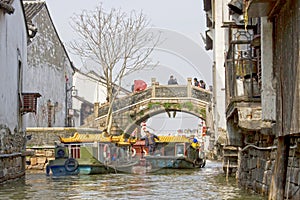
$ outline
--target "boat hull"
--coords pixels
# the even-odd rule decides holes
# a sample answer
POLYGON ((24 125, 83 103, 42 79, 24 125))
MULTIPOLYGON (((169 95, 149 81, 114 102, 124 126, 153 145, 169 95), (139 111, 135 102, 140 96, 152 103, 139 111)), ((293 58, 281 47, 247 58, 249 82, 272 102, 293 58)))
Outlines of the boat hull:
POLYGON ((122 165, 118 164, 118 165, 111 164, 107 165, 97 165, 99 166, 91 165, 80 165, 79 163, 79 174, 87 174, 85 175, 99 174, 118 173, 132 173, 132 168, 138 164, 134 162, 132 163, 122 165))
POLYGON ((194 160, 194 161, 189 159, 185 156, 146 156, 146 167, 149 167, 146 169, 149 169, 148 172, 152 172, 157 171, 161 169, 191 169, 200 168, 203 166, 204 162, 203 160, 194 160))
POLYGON ((82 159, 75 160, 77 159, 71 159, 76 161, 77 162, 77 166, 72 166, 67 164, 68 159, 54 159, 56 160, 51 160, 47 166, 46 173, 47 171, 47 175, 50 175, 51 171, 53 176, 59 176, 76 175, 80 174, 87 175, 98 174, 119 173, 132 173, 132 168, 137 165, 137 162, 133 162, 120 164, 120 163, 117 164, 111 163, 107 165, 103 164, 99 162, 96 164, 88 163, 85 161, 80 160, 82 159))
POLYGON ((46 174, 50 176, 50 172, 52 172, 52 175, 55 176, 63 176, 74 175, 78 175, 79 173, 79 168, 78 163, 75 159, 71 159, 61 158, 60 159, 50 160, 50 161, 46 167, 46 174))
POLYGON ((110 173, 111 170, 103 165, 80 165, 79 163, 79 174, 89 175, 96 174, 106 174, 110 173))

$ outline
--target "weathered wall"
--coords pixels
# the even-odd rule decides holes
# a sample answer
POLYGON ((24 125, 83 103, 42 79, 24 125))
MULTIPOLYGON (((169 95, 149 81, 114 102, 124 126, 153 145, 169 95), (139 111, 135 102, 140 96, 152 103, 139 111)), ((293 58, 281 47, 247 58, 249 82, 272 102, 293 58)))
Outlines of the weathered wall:
POLYGON ((20 2, 14 2, 13 6, 16 10, 12 15, 4 14, 2 10, 0 9, 0 66, 0 105, 0 124, 7 125, 12 132, 17 127, 17 123, 19 114, 18 103, 18 92, 20 92, 22 88, 17 87, 19 82, 21 85, 21 80, 18 80, 18 74, 22 75, 22 71, 27 67, 27 37, 24 17, 23 16, 23 12, 21 7, 20 2), (21 66, 19 71, 19 61, 21 66))
POLYGON ((276 114, 277 112, 276 124, 278 128, 276 134, 279 136, 296 133, 300 133, 300 64, 299 60, 300 44, 300 27, 299 23, 300 15, 299 8, 300 10, 300 2, 289 0, 284 5, 275 19, 274 26, 274 69, 277 80, 277 95, 276 114))
POLYGON ((0 183, 3 182, 14 179, 19 178, 25 175, 25 157, 20 154, 22 153, 17 153, 8 155, 2 154, 0 154, 0 183))
MULTIPOLYGON (((66 75, 68 78, 67 89, 71 88, 72 84, 72 70, 70 61, 61 42, 45 6, 44 6, 38 14, 33 17, 32 22, 37 28, 37 33, 28 46, 28 69, 24 71, 24 92, 37 92, 42 95, 38 100, 37 113, 27 113, 24 117, 24 123, 25 127, 48 127, 49 125, 53 127, 61 127, 65 126, 66 108, 65 106, 66 90, 65 86, 66 82, 66 75)), ((71 108, 71 92, 68 92, 68 108, 71 108)))
POLYGON ((27 65, 27 35, 22 7, 21 6, 21 1, 13 1, 12 5, 15 9, 14 13, 10 15, 4 12, 0 9, 0 69, 0 140, 0 182, 16 178, 23 176, 25 172, 24 159, 22 156, 22 151, 25 150, 25 139, 22 130, 22 121, 20 120, 19 105, 19 99, 18 92, 21 92, 22 87, 21 80, 17 78, 22 76, 22 71, 27 65))
POLYGON ((262 120, 271 121, 275 121, 276 119, 276 83, 275 78, 273 70, 273 55, 272 51, 273 47, 272 34, 273 27, 271 22, 269 21, 268 21, 267 17, 262 17, 261 20, 262 25, 261 26, 261 52, 270 52, 268 53, 263 53, 261 54, 262 66, 262 75, 261 96, 262 116, 262 120))
MULTIPOLYGON (((261 146, 271 145, 269 148, 259 147, 260 148, 255 148, 251 145, 241 151, 240 158, 239 179, 239 183, 242 187, 253 190, 260 194, 267 196, 270 188, 271 179, 274 168, 276 153, 276 140, 273 147, 271 140, 269 140, 267 136, 259 139, 266 142, 261 146)), ((300 139, 291 139, 292 148, 290 149, 288 161, 288 168, 286 184, 286 188, 289 199, 296 200, 300 199, 300 192, 299 188, 300 182, 300 139)))

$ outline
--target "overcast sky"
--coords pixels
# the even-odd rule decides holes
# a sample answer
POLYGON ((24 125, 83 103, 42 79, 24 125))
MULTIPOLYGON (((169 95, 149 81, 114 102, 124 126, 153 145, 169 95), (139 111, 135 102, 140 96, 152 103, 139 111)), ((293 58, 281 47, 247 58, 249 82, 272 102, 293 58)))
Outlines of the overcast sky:
MULTIPOLYGON (((69 24, 72 16, 81 13, 82 10, 93 10, 102 1, 103 7, 109 11, 112 8, 120 8, 125 12, 133 10, 142 10, 149 20, 153 29, 163 33, 161 38, 165 41, 153 54, 154 59, 159 61, 158 72, 153 70, 153 75, 161 74, 161 77, 156 77, 162 84, 167 82, 170 74, 177 76, 178 81, 182 84, 186 82, 187 77, 197 77, 206 81, 210 86, 212 82, 212 76, 211 71, 212 61, 209 54, 205 49, 200 33, 204 34, 206 29, 205 24, 205 14, 201 0, 188 0, 186 1, 178 0, 103 0, 46 0, 47 5, 54 23, 61 39, 66 45, 76 37, 69 24)), ((69 53, 72 60, 77 68, 81 68, 82 64, 77 57, 69 53)), ((148 72, 145 73, 150 77, 145 82, 150 82, 152 74, 148 72)))
MULTIPOLYGON (((206 52, 200 33, 204 35, 206 29, 205 24, 205 13, 203 10, 203 0, 188 0, 184 1, 180 0, 101 0, 46 0, 47 5, 54 24, 61 39, 68 49, 68 43, 73 40, 76 36, 73 32, 69 24, 72 16, 81 13, 82 10, 94 10, 97 5, 102 1, 103 7, 109 11, 112 8, 120 8, 125 12, 133 10, 142 11, 150 21, 153 29, 161 32, 165 42, 154 51, 153 58, 159 62, 159 64, 155 71, 140 72, 138 75, 133 75, 126 78, 124 87, 130 87, 134 79, 138 76, 149 84, 153 76, 162 84, 166 84, 168 79, 171 74, 175 76, 180 84, 186 84, 187 77, 202 79, 210 86, 212 83, 212 65, 211 52, 206 52)), ((187 123, 189 128, 196 128, 199 120, 190 116, 179 115, 170 122, 166 121, 158 127, 153 128, 158 129, 164 127, 168 129, 170 126, 165 127, 167 123, 172 123, 172 129, 186 128, 183 126, 187 123), (194 127, 190 127, 192 123, 194 127)), ((71 59, 77 68, 81 68, 82 64, 79 58, 69 53, 71 59)))

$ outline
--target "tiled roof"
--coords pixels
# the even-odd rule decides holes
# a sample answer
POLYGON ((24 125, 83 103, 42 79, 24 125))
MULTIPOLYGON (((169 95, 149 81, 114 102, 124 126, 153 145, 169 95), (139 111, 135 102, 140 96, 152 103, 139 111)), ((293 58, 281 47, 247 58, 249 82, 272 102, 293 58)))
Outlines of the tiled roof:
POLYGON ((11 4, 12 4, 13 0, 0 0, 0 3, 11 4))
POLYGON ((0 9, 1 9, 5 10, 3 11, 9 14, 12 14, 14 11, 15 10, 11 5, 13 1, 14 0, 0 0, 0 9))
MULTIPOLYGON (((61 143, 76 143, 95 142, 109 142, 116 143, 120 145, 128 145, 132 144, 137 145, 141 145, 141 146, 145 145, 145 141, 143 140, 134 140, 124 139, 123 135, 117 136, 110 136, 106 137, 101 134, 81 134, 77 132, 78 133, 75 133, 73 137, 65 138, 60 138, 61 143)), ((179 143, 186 142, 191 142, 191 140, 185 136, 159 136, 159 141, 156 142, 161 143, 168 143, 173 142, 171 143, 181 142, 179 143)))
POLYGON ((159 141, 157 142, 190 142, 190 139, 184 136, 159 136, 159 141))
MULTIPOLYGON (((156 140, 157 143, 176 143, 181 142, 179 143, 186 142, 190 142, 192 141, 188 138, 184 136, 158 136, 160 141, 156 140)), ((145 144, 145 140, 139 140, 133 145, 136 146, 144 146, 145 144)))
POLYGON ((83 134, 75 133, 73 137, 65 138, 60 138, 60 141, 63 143, 76 143, 95 142, 107 142, 116 143, 120 145, 132 145, 130 144, 135 142, 136 141, 132 141, 125 139, 124 139, 123 135, 119 136, 110 136, 106 137, 102 135, 104 134, 83 134))
POLYGON ((25 11, 25 15, 28 22, 31 21, 31 20, 46 4, 44 1, 40 1, 32 0, 33 1, 28 0, 24 0, 23 3, 25 11))

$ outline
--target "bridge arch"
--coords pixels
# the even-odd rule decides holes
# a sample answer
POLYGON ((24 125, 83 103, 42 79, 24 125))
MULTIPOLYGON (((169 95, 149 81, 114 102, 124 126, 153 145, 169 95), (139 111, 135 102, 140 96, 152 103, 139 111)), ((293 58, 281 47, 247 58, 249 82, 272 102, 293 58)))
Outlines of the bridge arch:
POLYGON ((169 117, 176 117, 172 115, 174 115, 174 111, 175 113, 178 112, 187 113, 199 118, 200 119, 206 120, 206 115, 204 111, 202 111, 203 113, 196 112, 195 110, 190 110, 186 108, 171 108, 167 109, 162 106, 161 106, 156 109, 152 109, 146 112, 137 113, 138 118, 137 116, 130 124, 128 124, 124 130, 124 132, 128 133, 132 133, 137 127, 139 128, 141 123, 148 120, 150 118, 154 116, 158 115, 162 113, 168 113, 169 115, 169 117))

